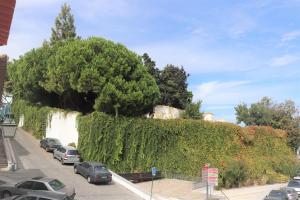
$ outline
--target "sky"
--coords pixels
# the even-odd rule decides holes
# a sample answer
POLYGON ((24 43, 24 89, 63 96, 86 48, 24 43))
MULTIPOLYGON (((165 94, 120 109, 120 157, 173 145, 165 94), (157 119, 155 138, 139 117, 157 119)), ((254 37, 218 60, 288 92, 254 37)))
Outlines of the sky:
POLYGON ((236 0, 113 0, 91 0, 87 1, 69 0, 17 0, 17 3, 12 24, 8 45, 0 48, 0 54, 6 53, 12 59, 16 59, 21 55, 33 48, 40 47, 44 41, 49 39, 55 18, 59 14, 62 3, 68 3, 71 7, 75 20, 77 34, 83 38, 94 36, 102 37, 124 44, 131 50, 141 55, 146 51, 156 63, 158 68, 163 69, 168 63, 183 67, 190 75, 188 79, 189 89, 194 93, 193 101, 203 100, 201 111, 213 113, 215 118, 235 123, 235 106, 241 103, 251 104, 258 101, 265 96, 271 97, 276 104, 289 99, 300 105, 300 13, 300 0, 250 0, 246 1, 236 0))

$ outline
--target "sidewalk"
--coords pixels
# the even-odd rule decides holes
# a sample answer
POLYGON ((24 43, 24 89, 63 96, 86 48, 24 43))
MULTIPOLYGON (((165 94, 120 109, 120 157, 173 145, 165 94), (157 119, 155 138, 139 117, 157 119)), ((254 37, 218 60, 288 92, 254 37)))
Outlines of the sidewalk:
MULTIPOLYGON (((163 179, 154 181, 153 188, 153 192, 154 196, 157 195, 165 199, 174 200, 206 200, 206 192, 205 188, 194 190, 192 190, 192 182, 174 179, 163 179)), ((255 186, 239 188, 224 190, 223 191, 230 200, 261 200, 273 189, 277 189, 286 186, 286 184, 272 184, 274 185, 255 186)), ((150 194, 151 186, 151 182, 146 182, 142 183, 136 184, 146 192, 150 194)), ((222 197, 225 199, 224 195, 219 191, 214 191, 212 195, 222 197)))

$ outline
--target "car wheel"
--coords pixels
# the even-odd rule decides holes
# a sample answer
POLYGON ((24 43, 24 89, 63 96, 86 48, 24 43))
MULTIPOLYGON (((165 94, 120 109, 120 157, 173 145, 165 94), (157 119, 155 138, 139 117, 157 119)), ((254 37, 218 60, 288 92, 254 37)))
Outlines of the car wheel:
POLYGON ((4 199, 5 198, 12 196, 10 195, 12 194, 8 191, 4 191, 2 195, 4 199))
POLYGON ((74 173, 77 174, 78 174, 78 171, 76 166, 74 169, 74 173))
POLYGON ((90 176, 87 177, 87 182, 90 183, 92 183, 91 180, 90 176))
POLYGON ((63 158, 61 160, 61 164, 64 165, 65 164, 63 158))
POLYGON ((46 147, 46 151, 49 152, 50 151, 49 147, 46 147))

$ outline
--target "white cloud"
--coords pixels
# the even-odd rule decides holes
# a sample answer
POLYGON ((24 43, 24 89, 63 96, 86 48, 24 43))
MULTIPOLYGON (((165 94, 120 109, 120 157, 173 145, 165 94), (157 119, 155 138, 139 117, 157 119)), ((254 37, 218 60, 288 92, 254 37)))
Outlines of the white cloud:
POLYGON ((196 89, 195 95, 195 99, 199 100, 200 99, 204 99, 210 96, 214 95, 219 94, 225 91, 231 91, 231 93, 235 89, 248 84, 252 82, 248 81, 232 81, 226 82, 214 81, 210 81, 212 82, 203 83, 197 86, 196 89))
POLYGON ((180 66, 182 65, 188 73, 193 74, 198 74, 212 72, 217 72, 246 71, 253 68, 257 64, 255 58, 249 53, 237 50, 232 50, 228 48, 224 49, 220 49, 216 48, 212 49, 205 47, 200 46, 195 47, 194 41, 173 41, 166 43, 159 43, 146 46, 132 47, 130 48, 140 54, 147 52, 153 60, 155 60, 159 68, 162 68, 168 64, 172 64, 180 66))
POLYGON ((281 57, 276 57, 271 60, 270 65, 276 67, 289 65, 294 63, 300 60, 300 57, 295 55, 285 54, 287 55, 279 56, 281 57))
POLYGON ((300 30, 296 30, 296 31, 289 32, 284 34, 281 38, 281 43, 285 43, 296 39, 300 37, 300 30))

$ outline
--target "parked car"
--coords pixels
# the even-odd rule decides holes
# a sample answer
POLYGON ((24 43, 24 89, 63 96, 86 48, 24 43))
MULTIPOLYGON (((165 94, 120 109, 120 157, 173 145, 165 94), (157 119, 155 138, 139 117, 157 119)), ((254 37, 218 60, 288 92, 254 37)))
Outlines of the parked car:
POLYGON ((71 200, 70 197, 65 194, 61 194, 45 191, 31 191, 26 194, 22 195, 18 195, 5 198, 4 200, 71 200))
POLYGON ((53 157, 56 159, 60 160, 62 164, 69 163, 81 162, 80 161, 80 156, 76 148, 69 146, 62 146, 60 147, 59 147, 53 151, 53 157))
MULTIPOLYGON (((270 194, 263 199, 265 200, 289 200, 289 198, 287 192, 284 190, 273 190, 269 193, 270 194)), ((295 200, 297 199, 293 199, 291 200, 295 200)))
POLYGON ((96 162, 83 162, 81 163, 75 163, 74 166, 74 173, 76 174, 80 174, 86 178, 89 184, 90 183, 110 183, 112 180, 112 175, 108 170, 104 164, 96 162))
POLYGON ((66 187, 63 183, 56 179, 52 178, 34 178, 36 179, 26 180, 22 181, 16 184, 10 183, 4 183, 0 185, 0 194, 1 198, 5 198, 14 195, 23 195, 28 193, 29 192, 38 190, 39 191, 50 191, 59 194, 66 194, 70 199, 74 199, 76 193, 74 188, 70 188, 66 187))
POLYGON ((289 182, 287 186, 287 188, 291 188, 295 190, 298 194, 299 197, 300 195, 300 181, 298 180, 293 180, 289 181, 289 182))
POLYGON ((57 148, 61 146, 62 146, 59 140, 55 138, 45 138, 41 140, 40 143, 40 147, 44 148, 47 152, 51 152, 57 148))
POLYGON ((287 195, 289 200, 298 200, 298 194, 296 190, 292 188, 285 187, 283 188, 280 189, 284 191, 288 194, 287 195))

